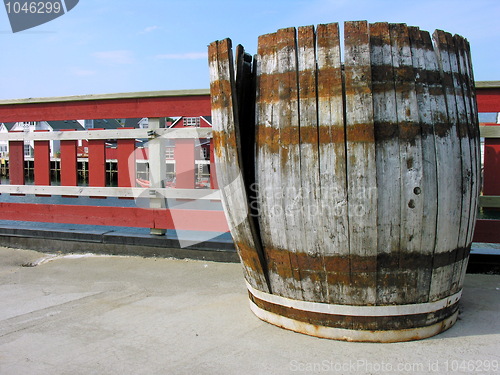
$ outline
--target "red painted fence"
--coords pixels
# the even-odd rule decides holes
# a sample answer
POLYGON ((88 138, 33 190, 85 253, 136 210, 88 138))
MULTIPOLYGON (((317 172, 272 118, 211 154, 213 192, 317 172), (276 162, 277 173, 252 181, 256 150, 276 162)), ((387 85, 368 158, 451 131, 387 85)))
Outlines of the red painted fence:
MULTIPOLYGON (((211 180, 211 190, 195 191, 195 143, 196 133, 190 129, 172 130, 170 135, 167 129, 118 129, 113 131, 92 129, 84 132, 68 132, 64 134, 34 133, 7 134, 0 136, 9 139, 9 167, 10 186, 0 186, 0 192, 18 192, 24 195, 34 191, 46 193, 36 195, 49 195, 105 197, 114 196, 126 198, 148 195, 158 200, 170 197, 183 200, 204 199, 218 200, 216 180, 211 180), (162 137, 175 138, 176 190, 160 187, 145 189, 136 186, 136 138, 147 138, 150 130, 159 133, 163 132, 162 137), (116 158, 117 162, 118 188, 106 187, 106 139, 117 139, 116 158), (78 187, 77 162, 77 143, 83 139, 88 140, 88 160, 89 180, 88 187, 78 187), (50 186, 50 140, 60 140, 61 186, 50 186), (24 160, 24 139, 34 139, 34 187, 25 185, 24 160)), ((17 122, 107 118, 155 118, 169 116, 210 116, 210 100, 206 89, 180 92, 164 92, 27 100, 0 101, 0 122, 17 122)), ((97 225, 222 232, 229 231, 222 211, 155 208, 83 206, 16 203, 0 203, 1 218, 7 220, 97 225)), ((165 155, 148 155, 160 158, 165 162, 165 155)), ((215 170, 214 161, 211 157, 210 169, 215 170)))
MULTIPOLYGON (((481 124, 481 134, 484 139, 483 189, 483 195, 480 200, 480 205, 485 209, 492 211, 499 210, 500 206, 500 130, 499 124, 481 124)), ((476 83, 477 95, 478 111, 485 113, 500 112, 500 82, 496 81, 492 82, 480 82, 476 83)), ((479 242, 500 243, 500 220, 493 220, 479 219, 476 224, 476 229, 474 237, 474 241, 479 242)))
MULTIPOLYGON (((77 187, 76 162, 76 141, 84 137, 74 134, 75 139, 66 138, 61 141, 61 187, 50 187, 49 162, 49 140, 39 138, 35 140, 35 186, 25 186, 24 169, 24 144, 22 138, 9 138, 9 148, 10 186, 0 186, 0 192, 14 194, 34 194, 43 195, 60 193, 69 196, 85 195, 95 197, 115 196, 129 198, 141 192, 133 184, 135 163, 131 163, 130 155, 134 152, 137 137, 121 137, 102 132, 102 137, 92 137, 89 130, 88 140, 89 187, 77 187), (105 187, 105 139, 117 139, 118 179, 118 188, 105 187)), ((77 119, 157 117, 172 116, 210 116, 210 100, 208 90, 191 90, 187 91, 171 91, 76 97, 0 101, 0 122, 41 121, 77 119)), ((1 219, 26 221, 156 228, 207 231, 229 231, 222 211, 130 208, 116 207, 49 205, 18 203, 1 203, 1 219)), ((194 184, 194 150, 195 144, 193 136, 182 138, 178 133, 175 157, 177 178, 176 189, 155 188, 150 190, 152 195, 158 194, 179 199, 218 199, 213 152, 210 153, 211 174, 210 179, 212 190, 205 192, 196 191, 194 184)), ((484 195, 483 206, 489 204, 500 208, 500 177, 500 133, 486 133, 484 168, 484 195)), ((480 82, 477 87, 478 112, 500 112, 500 82, 480 82)), ((478 220, 474 241, 500 243, 500 220, 478 220)), ((0 135, 0 139, 13 136, 9 134, 0 135)))

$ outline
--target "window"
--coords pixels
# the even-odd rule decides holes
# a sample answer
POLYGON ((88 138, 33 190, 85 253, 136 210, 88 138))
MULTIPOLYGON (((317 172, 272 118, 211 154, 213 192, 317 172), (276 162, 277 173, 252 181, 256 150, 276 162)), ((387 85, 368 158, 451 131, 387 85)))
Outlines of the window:
POLYGON ((27 132, 30 130, 30 127, 35 126, 35 122, 23 122, 22 125, 24 131, 27 132))
POLYGON ((31 157, 32 155, 32 148, 30 144, 25 144, 24 147, 24 155, 27 157, 31 157))
POLYGON ((200 127, 200 118, 198 117, 185 117, 184 120, 184 126, 187 126, 200 127))
POLYGON ((210 158, 210 151, 209 147, 206 147, 202 146, 200 151, 200 155, 202 159, 207 160, 211 159, 210 158))
POLYGON ((93 129, 94 127, 94 120, 86 120, 85 119, 84 124, 85 129, 93 129))
POLYGON ((167 147, 166 150, 166 159, 174 159, 174 147, 167 147))
POLYGON ((137 123, 139 124, 139 128, 146 129, 150 128, 149 127, 149 118, 143 118, 137 123))

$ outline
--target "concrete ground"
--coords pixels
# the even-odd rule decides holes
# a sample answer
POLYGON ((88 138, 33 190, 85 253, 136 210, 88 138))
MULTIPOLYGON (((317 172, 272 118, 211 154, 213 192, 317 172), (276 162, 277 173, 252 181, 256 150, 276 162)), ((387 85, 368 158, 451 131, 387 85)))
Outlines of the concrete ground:
POLYGON ((31 251, 0 248, 0 375, 63 374, 149 374, 282 374, 305 373, 362 374, 500 373, 500 275, 467 275, 461 306, 461 315, 456 325, 448 331, 433 338, 415 342, 386 344, 349 343, 320 339, 284 330, 260 321, 249 310, 240 264, 131 257, 71 257, 57 258, 33 267, 22 267, 47 255, 31 251))

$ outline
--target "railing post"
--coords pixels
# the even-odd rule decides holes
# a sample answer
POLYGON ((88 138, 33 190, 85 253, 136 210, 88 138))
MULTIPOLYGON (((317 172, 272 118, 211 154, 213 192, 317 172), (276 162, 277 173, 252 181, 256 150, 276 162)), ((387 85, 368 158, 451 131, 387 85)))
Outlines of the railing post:
POLYGON ((117 142, 117 151, 118 187, 135 187, 136 172, 135 159, 135 139, 118 139, 117 142))
MULTIPOLYGON (((89 181, 89 186, 94 187, 106 187, 106 167, 105 144, 105 140, 98 139, 96 140, 88 140, 88 159, 89 181)), ((88 129, 93 131, 101 129, 88 129)))
MULTIPOLYGON (((486 138, 484 144, 484 166, 483 189, 483 194, 486 195, 496 196, 500 195, 500 174, 497 172, 500 168, 500 138, 486 138)), ((484 124, 490 126, 500 126, 497 124, 484 124)))
MULTIPOLYGON (((77 140, 62 140, 60 144, 61 174, 61 186, 77 186, 78 181, 77 162, 77 140)), ((71 130, 61 130, 64 131, 73 131, 71 130)))
POLYGON ((25 185, 24 159, 24 141, 9 141, 9 179, 11 185, 25 185))
MULTIPOLYGON (((149 157, 149 172, 150 188, 160 188, 164 187, 164 182, 166 178, 166 154, 165 139, 161 137, 154 137, 148 141, 149 157)), ((155 209, 164 209, 166 206, 164 197, 156 195, 150 196, 150 208, 155 209)), ((149 118, 149 128, 151 132, 160 127, 160 123, 159 118, 149 118)), ((165 229, 157 228, 150 228, 150 234, 155 235, 165 235, 166 231, 165 229)))
MULTIPOLYGON (((43 141, 34 141, 34 181, 35 185, 43 185, 47 186, 51 185, 50 168, 50 141, 43 141)), ((46 130, 36 130, 36 132, 49 132, 46 130)))

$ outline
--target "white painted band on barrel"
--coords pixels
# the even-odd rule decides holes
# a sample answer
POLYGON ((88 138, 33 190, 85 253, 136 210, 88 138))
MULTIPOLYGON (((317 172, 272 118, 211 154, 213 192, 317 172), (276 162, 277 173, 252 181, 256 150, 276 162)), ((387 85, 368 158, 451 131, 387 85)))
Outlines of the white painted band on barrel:
POLYGON ((449 317, 438 323, 425 327, 412 328, 412 329, 379 331, 355 330, 314 325, 310 323, 295 320, 261 309, 250 300, 250 308, 255 315, 262 320, 277 326, 297 332, 317 337, 347 341, 366 342, 382 342, 386 343, 393 342, 398 342, 422 339, 433 336, 450 328, 456 322, 458 315, 458 311, 449 317))
POLYGON ((421 314, 434 312, 457 303, 460 299, 462 294, 462 290, 455 294, 446 298, 433 302, 414 304, 397 305, 367 306, 343 305, 313 302, 296 300, 267 293, 254 289, 247 281, 247 287, 251 294, 261 300, 274 304, 286 307, 305 311, 335 315, 354 316, 397 316, 421 314))

